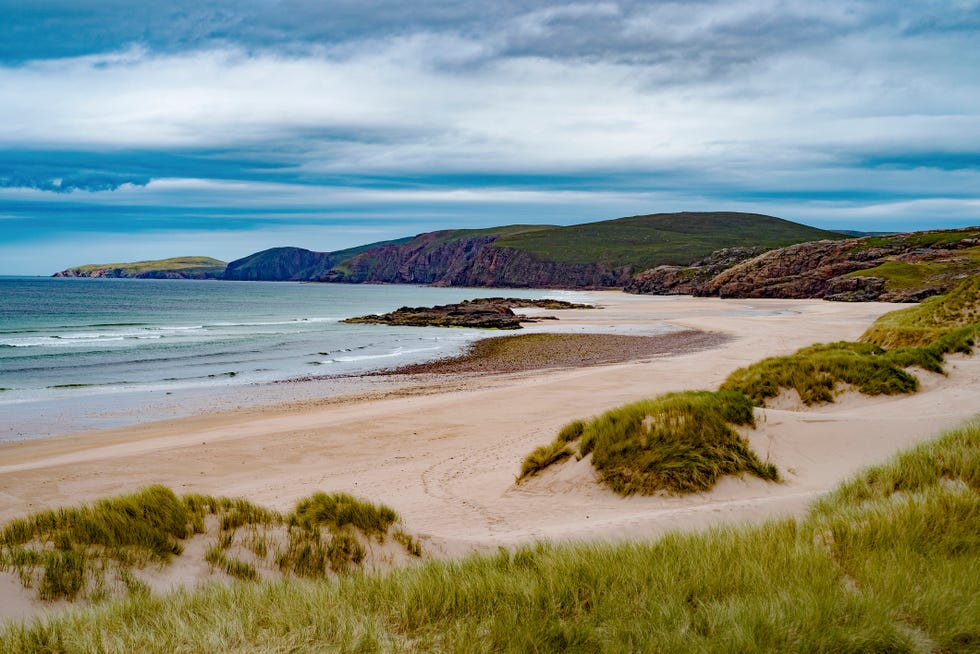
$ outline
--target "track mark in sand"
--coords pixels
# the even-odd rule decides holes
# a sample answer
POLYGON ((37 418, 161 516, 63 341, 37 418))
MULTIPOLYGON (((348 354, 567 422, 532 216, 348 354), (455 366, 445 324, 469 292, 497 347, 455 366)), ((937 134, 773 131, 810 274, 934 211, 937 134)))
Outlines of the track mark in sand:
POLYGON ((490 527, 498 527, 506 524, 506 519, 489 505, 483 503, 454 491, 452 487, 457 480, 470 477, 480 472, 492 470, 498 466, 486 463, 501 461, 500 452, 510 450, 509 446, 527 440, 527 435, 516 435, 499 438, 487 447, 466 451, 460 451, 448 458, 443 458, 425 469, 421 477, 424 494, 453 506, 461 507, 476 514, 490 527))

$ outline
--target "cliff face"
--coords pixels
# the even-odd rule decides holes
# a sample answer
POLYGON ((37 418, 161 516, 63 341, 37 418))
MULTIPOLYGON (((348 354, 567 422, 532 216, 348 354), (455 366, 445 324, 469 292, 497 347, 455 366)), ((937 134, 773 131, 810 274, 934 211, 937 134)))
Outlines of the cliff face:
POLYGON ((355 255, 318 277, 323 281, 358 283, 368 282, 451 285, 453 280, 459 277, 472 264, 477 253, 494 240, 496 236, 482 236, 470 238, 461 238, 444 242, 446 232, 432 232, 419 235, 404 244, 389 244, 375 247, 355 255))
POLYGON ((329 253, 316 252, 297 247, 279 247, 262 251, 229 263, 221 278, 227 280, 256 281, 300 281, 312 279, 329 261, 329 253))
POLYGON ((537 260, 527 252, 494 246, 494 241, 499 237, 491 235, 456 239, 444 243, 444 233, 435 232, 421 235, 402 245, 385 245, 362 252, 318 277, 322 281, 361 283, 365 282, 427 284, 448 286, 539 287, 620 287, 629 279, 630 268, 608 270, 598 264, 577 264, 537 260))
POLYGON ((753 257, 725 256, 728 251, 721 251, 707 260, 688 267, 662 266, 640 273, 627 285, 626 290, 639 293, 666 294, 690 293, 695 295, 737 298, 820 298, 843 301, 879 301, 914 302, 942 292, 966 276, 980 272, 980 229, 969 228, 828 241, 814 241, 769 251, 753 257))

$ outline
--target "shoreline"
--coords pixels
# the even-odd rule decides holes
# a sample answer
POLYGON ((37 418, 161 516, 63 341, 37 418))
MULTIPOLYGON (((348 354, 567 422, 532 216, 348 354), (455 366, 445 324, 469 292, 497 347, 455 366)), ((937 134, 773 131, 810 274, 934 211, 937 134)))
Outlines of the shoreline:
MULTIPOLYGON (((64 433, 99 430, 185 415, 345 394, 377 388, 379 380, 344 378, 382 367, 459 354, 470 341, 486 335, 475 329, 443 330, 339 324, 339 319, 408 302, 435 305, 496 294, 488 289, 321 286, 256 284, 229 295, 209 286, 204 290, 188 281, 127 285, 110 284, 58 291, 37 309, 37 316, 15 302, 12 309, 22 316, 7 325, 13 330, 0 339, 2 385, 10 391, 0 393, 0 441, 48 437, 64 433), (94 293, 101 298, 75 318, 58 313, 94 293), (324 378, 305 386, 274 384, 276 380, 303 377, 324 378), (172 312, 154 308, 180 302, 181 308, 172 312), (131 311, 126 311, 129 296, 141 297, 131 311), (86 318, 91 308, 98 316, 86 318)), ((13 295, 23 304, 26 292, 43 292, 27 284, 13 295)), ((514 294, 537 298, 548 293, 530 288, 514 294)), ((549 296, 575 298, 582 294, 559 291, 549 296)))
MULTIPOLYGON (((842 397, 836 404, 805 410, 789 407, 757 411, 758 429, 745 431, 753 449, 785 473, 785 482, 774 484, 751 478, 725 478, 709 493, 679 497, 621 497, 596 484, 588 461, 572 463, 516 486, 514 480, 524 455, 550 441, 564 424, 637 400, 676 390, 714 389, 735 368, 817 342, 856 339, 876 316, 896 308, 886 303, 848 304, 801 300, 730 300, 628 296, 602 293, 603 310, 577 311, 562 320, 562 333, 638 333, 664 321, 676 328, 724 334, 726 340, 712 347, 593 366, 497 373, 423 374, 424 381, 380 392, 166 420, 119 429, 0 444, 0 522, 34 511, 131 492, 146 485, 163 484, 178 492, 240 497, 282 511, 314 491, 345 492, 394 508, 431 557, 456 557, 539 540, 585 541, 651 538, 666 532, 803 514, 810 501, 865 465, 880 462, 899 449, 935 435, 975 414, 980 403, 980 357, 950 359, 949 377, 924 375, 919 394, 894 397, 842 397)), ((546 332, 533 325, 528 334, 546 332)))

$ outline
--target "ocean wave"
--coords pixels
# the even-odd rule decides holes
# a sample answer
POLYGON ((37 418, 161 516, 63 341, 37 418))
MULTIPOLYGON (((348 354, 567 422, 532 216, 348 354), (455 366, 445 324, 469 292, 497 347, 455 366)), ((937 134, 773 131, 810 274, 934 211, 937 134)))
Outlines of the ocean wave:
POLYGON ((314 317, 310 318, 300 318, 287 320, 275 321, 239 322, 221 322, 209 323, 205 328, 224 327, 256 327, 271 326, 294 325, 306 323, 332 323, 339 322, 342 317, 314 317))
POLYGON ((380 354, 367 354, 359 356, 351 356, 335 357, 327 362, 348 363, 353 363, 363 361, 397 357, 431 351, 437 351, 442 348, 436 347, 431 347, 429 348, 417 348, 411 349, 399 348, 391 352, 380 354))
POLYGON ((12 339, 4 339, 0 340, 0 346, 16 348, 37 347, 57 347, 64 348, 84 346, 97 343, 124 341, 124 336, 77 338, 59 336, 41 336, 39 337, 27 337, 12 339))
POLYGON ((0 347, 17 348, 73 348, 101 343, 117 343, 121 341, 159 341, 163 340, 182 341, 190 340, 207 341, 224 338, 235 339, 254 337, 287 336, 291 332, 278 329, 264 330, 260 328, 321 323, 336 323, 340 318, 328 317, 313 317, 286 320, 222 322, 181 325, 152 325, 148 323, 98 323, 31 330, 11 330, 0 333, 0 347))

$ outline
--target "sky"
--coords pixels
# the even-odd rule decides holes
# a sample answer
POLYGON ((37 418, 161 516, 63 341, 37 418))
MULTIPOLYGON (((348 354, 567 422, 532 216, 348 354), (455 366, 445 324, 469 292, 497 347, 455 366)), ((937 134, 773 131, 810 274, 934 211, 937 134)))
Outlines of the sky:
POLYGON ((980 225, 980 0, 735 0, 571 2, 486 1, 114 0, 0 0, 0 255, 0 274, 48 274, 73 265, 199 254, 232 260, 269 247, 291 245, 326 251, 438 229, 525 223, 568 224, 655 212, 726 210, 764 213, 828 229, 900 231, 980 225))

